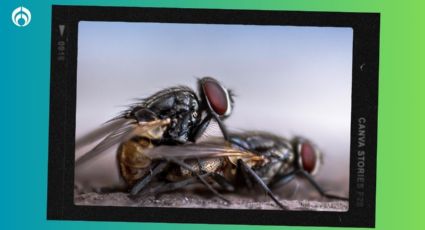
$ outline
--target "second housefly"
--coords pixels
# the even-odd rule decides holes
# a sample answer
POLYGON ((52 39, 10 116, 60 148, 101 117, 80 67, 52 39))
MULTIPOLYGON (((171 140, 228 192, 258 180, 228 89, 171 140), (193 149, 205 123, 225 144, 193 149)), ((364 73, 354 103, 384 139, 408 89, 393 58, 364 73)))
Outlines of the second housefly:
POLYGON ((315 145, 303 138, 295 138, 291 141, 281 137, 265 132, 244 132, 242 133, 230 133, 228 141, 212 138, 200 143, 192 143, 176 146, 148 146, 143 144, 146 140, 140 142, 141 139, 131 141, 123 144, 118 153, 119 157, 130 156, 140 163, 144 163, 144 167, 139 167, 134 164, 121 165, 121 175, 129 182, 127 173, 129 169, 142 173, 142 175, 130 190, 131 195, 137 195, 143 190, 156 194, 182 188, 200 181, 223 200, 228 200, 212 188, 211 184, 218 184, 220 188, 226 191, 233 191, 238 188, 247 188, 251 191, 258 185, 281 209, 288 209, 285 205, 281 203, 271 188, 283 186, 297 176, 305 177, 322 196, 332 199, 348 199, 326 193, 313 177, 319 170, 322 160, 321 153, 315 145), (159 179, 159 185, 147 188, 148 183, 155 179, 159 179), (139 150, 134 151, 137 145, 139 150))

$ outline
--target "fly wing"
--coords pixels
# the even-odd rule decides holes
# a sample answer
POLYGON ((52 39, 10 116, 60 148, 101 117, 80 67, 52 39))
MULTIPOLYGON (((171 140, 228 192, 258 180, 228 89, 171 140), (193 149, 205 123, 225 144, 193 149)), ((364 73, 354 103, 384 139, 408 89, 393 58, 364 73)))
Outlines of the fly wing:
MULTIPOLYGON (((124 120, 111 126, 114 129, 107 134, 102 141, 89 151, 76 160, 75 165, 77 167, 101 154, 103 152, 114 145, 122 142, 134 135, 134 132, 137 127, 137 123, 131 120, 124 120)), ((94 135, 87 135, 88 139, 96 140, 94 135)), ((100 134, 106 131, 106 130, 101 130, 100 134)), ((81 143, 87 140, 83 140, 78 143, 81 143)))
POLYGON ((222 141, 224 144, 224 139, 223 134, 220 128, 218 123, 215 119, 211 119, 208 124, 204 131, 201 134, 196 140, 196 143, 208 142, 212 142, 211 141, 213 137, 215 142, 220 141, 222 141))
POLYGON ((245 158, 258 157, 254 154, 250 152, 236 148, 234 148, 223 142, 203 142, 201 143, 190 143, 182 145, 172 146, 164 145, 160 146, 150 149, 145 152, 146 156, 152 159, 165 159, 170 158, 187 159, 208 158, 219 157, 232 156, 245 158))
POLYGON ((97 145, 91 150, 77 159, 75 165, 78 166, 90 160, 99 155, 109 148, 115 145, 123 142, 131 138, 136 135, 143 136, 147 137, 151 139, 161 139, 162 135, 165 130, 166 126, 170 124, 170 119, 168 118, 163 120, 159 120, 159 119, 147 122, 136 122, 135 120, 127 119, 122 123, 120 127, 113 131, 109 134, 97 145))
POLYGON ((78 138, 75 143, 75 148, 76 150, 81 149, 105 137, 113 132, 113 131, 118 129, 125 124, 128 120, 129 119, 121 118, 119 119, 115 119, 105 123, 103 125, 96 129, 78 138))

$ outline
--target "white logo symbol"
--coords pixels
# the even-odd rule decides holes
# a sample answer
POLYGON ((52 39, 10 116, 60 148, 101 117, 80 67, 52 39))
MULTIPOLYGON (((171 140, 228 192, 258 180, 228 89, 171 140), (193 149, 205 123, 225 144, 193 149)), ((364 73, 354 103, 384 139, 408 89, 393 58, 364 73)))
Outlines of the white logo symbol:
POLYGON ((12 20, 15 25, 19 27, 23 27, 27 26, 30 22, 31 20, 31 15, 30 11, 26 8, 22 6, 21 6, 17 8, 12 12, 12 20))

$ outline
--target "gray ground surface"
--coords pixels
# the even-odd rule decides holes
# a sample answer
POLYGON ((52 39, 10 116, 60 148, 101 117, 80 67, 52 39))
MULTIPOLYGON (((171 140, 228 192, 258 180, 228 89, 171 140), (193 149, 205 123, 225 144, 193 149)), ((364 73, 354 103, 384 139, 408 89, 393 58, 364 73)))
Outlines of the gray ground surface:
MULTIPOLYGON (((255 199, 251 197, 234 194, 226 194, 225 197, 231 201, 230 205, 215 197, 201 195, 185 191, 179 191, 174 193, 164 194, 159 197, 156 197, 151 195, 136 199, 129 198, 128 193, 118 192, 101 194, 94 192, 87 193, 76 195, 74 200, 76 205, 116 206, 147 207, 168 207, 191 208, 211 208, 234 209, 264 209, 268 210, 275 209, 279 209, 279 207, 265 195, 255 199)), ((311 200, 299 199, 293 200, 281 199, 281 202, 291 210, 303 210, 326 211, 348 211, 348 201, 333 200, 323 199, 311 200)))

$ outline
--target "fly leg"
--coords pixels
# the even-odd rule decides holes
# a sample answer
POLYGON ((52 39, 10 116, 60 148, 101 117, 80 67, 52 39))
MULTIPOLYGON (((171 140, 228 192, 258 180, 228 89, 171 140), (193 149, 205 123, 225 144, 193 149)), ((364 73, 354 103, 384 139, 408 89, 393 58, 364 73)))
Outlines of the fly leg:
POLYGON ((240 159, 239 158, 238 163, 242 168, 244 170, 249 174, 252 178, 267 194, 281 209, 285 210, 289 209, 284 205, 282 204, 274 194, 268 187, 260 177, 244 162, 240 159))
POLYGON ((244 170, 242 164, 243 161, 242 160, 238 160, 237 163, 237 171, 236 175, 242 175, 239 177, 242 177, 243 181, 249 190, 249 191, 253 190, 254 186, 248 174, 247 170, 244 170))
POLYGON ((286 174, 278 174, 273 177, 268 185, 272 188, 282 187, 290 182, 295 179, 296 175, 298 172, 298 170, 294 170, 286 174))
POLYGON ((154 177, 160 173, 168 166, 168 162, 162 162, 153 168, 153 169, 150 174, 149 174, 143 178, 133 186, 130 192, 130 195, 133 196, 137 195, 149 182, 151 182, 154 177))
MULTIPOLYGON (((298 172, 298 170, 293 170, 288 173, 282 173, 274 175, 268 184, 271 189, 281 188, 282 187, 286 185, 295 179, 297 175, 296 175, 298 172)), ((298 187, 298 182, 295 189, 289 196, 290 197, 297 193, 298 187)))
POLYGON ((210 115, 207 115, 194 130, 193 133, 194 133, 192 141, 195 142, 199 139, 207 128, 211 120, 212 119, 210 115))
POLYGON ((309 174, 303 170, 298 170, 298 173, 308 180, 310 184, 324 197, 331 199, 335 199, 346 200, 348 201, 348 198, 344 197, 342 197, 326 193, 319 184, 315 181, 313 177, 309 174))
POLYGON ((227 129, 224 124, 222 120, 216 115, 213 115, 213 117, 217 122, 218 123, 221 130, 224 138, 226 141, 230 141, 229 136, 227 130, 227 129))
MULTIPOLYGON (((161 193, 171 192, 172 191, 180 189, 193 184, 199 183, 199 182, 198 178, 194 177, 193 177, 182 181, 170 183, 165 183, 165 182, 161 184, 146 190, 146 193, 157 195, 161 193)), ((205 179, 209 177, 216 177, 216 175, 221 176, 221 175, 214 173, 206 173, 199 176, 205 179)), ((226 183, 228 183, 227 180, 226 183)))
POLYGON ((232 192, 235 191, 235 187, 224 177, 221 174, 217 173, 211 173, 210 177, 226 191, 228 192, 232 192))
POLYGON ((193 174, 212 192, 221 199, 230 204, 231 202, 222 195, 215 189, 201 176, 194 170, 192 168, 190 165, 188 165, 182 161, 174 158, 167 158, 167 160, 176 164, 188 170, 193 174))
MULTIPOLYGON (((170 192, 176 190, 180 189, 185 187, 199 182, 197 177, 192 177, 182 181, 169 183, 165 183, 165 182, 161 184, 156 186, 149 189, 146 189, 146 193, 150 193, 156 195, 162 193, 170 192)), ((211 175, 209 173, 198 176, 205 179, 206 178, 211 175)))
POLYGON ((205 118, 201 121, 200 125, 194 130, 194 136, 192 141, 196 141, 199 137, 201 137, 204 131, 205 131, 209 124, 212 119, 216 120, 223 135, 223 137, 226 141, 230 141, 229 137, 228 132, 223 122, 218 116, 210 114, 207 114, 205 118))

